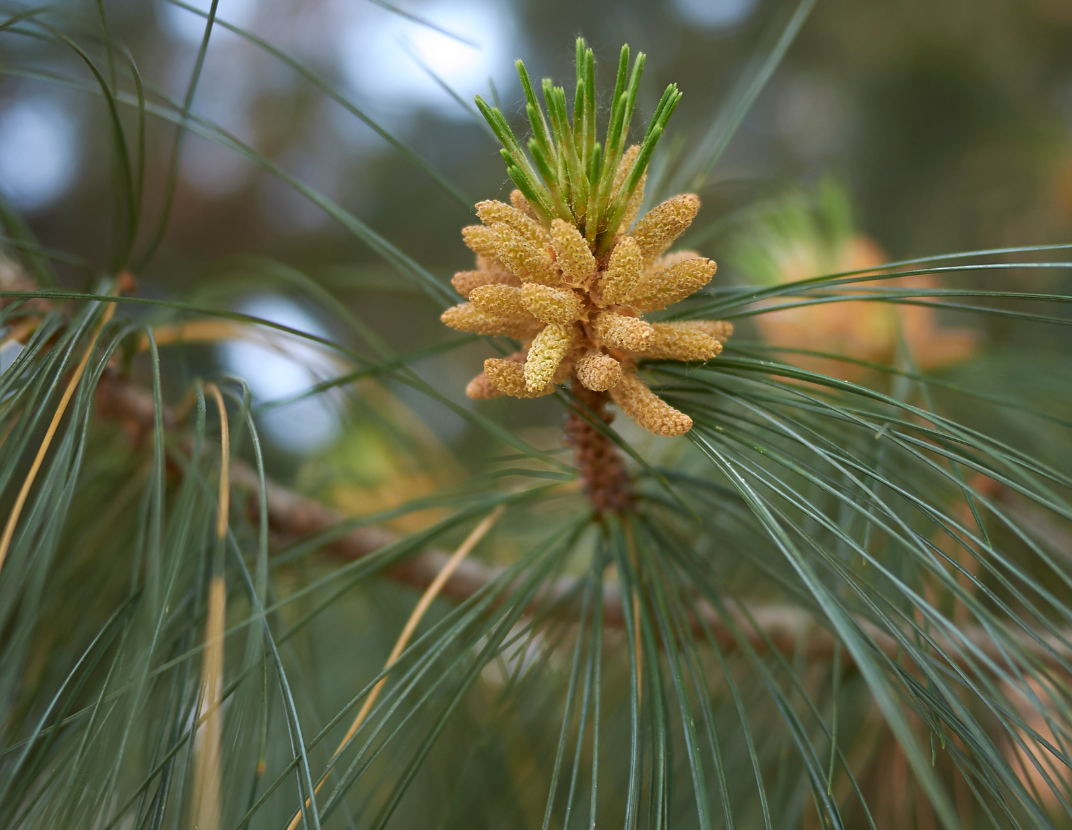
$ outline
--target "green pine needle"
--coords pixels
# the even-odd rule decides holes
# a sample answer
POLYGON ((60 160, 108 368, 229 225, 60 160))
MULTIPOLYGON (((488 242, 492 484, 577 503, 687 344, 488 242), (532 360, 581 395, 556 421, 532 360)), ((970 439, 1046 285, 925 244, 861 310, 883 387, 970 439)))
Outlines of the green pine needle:
POLYGON ((594 53, 582 37, 576 40, 576 78, 571 120, 565 89, 544 78, 541 84, 546 112, 541 106, 524 63, 520 59, 515 64, 526 100, 526 113, 532 135, 525 155, 501 112, 476 95, 477 106, 503 145, 508 174, 545 224, 558 217, 574 223, 596 248, 597 256, 606 253, 620 229, 622 219, 681 95, 673 83, 666 89, 641 144, 641 148, 620 189, 613 191, 614 178, 627 146, 629 128, 646 57, 638 52, 630 70, 630 51, 627 44, 622 47, 605 138, 602 145, 598 137, 594 53))

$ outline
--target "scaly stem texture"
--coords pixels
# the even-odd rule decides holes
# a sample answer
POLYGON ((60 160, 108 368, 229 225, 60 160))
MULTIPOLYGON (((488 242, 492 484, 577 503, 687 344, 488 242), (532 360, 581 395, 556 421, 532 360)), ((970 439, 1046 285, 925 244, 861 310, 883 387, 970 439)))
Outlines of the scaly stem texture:
MULTIPOLYGON (((584 491, 594 507, 601 512, 622 512, 627 510, 632 500, 632 484, 623 461, 612 441, 597 429, 578 412, 570 412, 565 424, 566 443, 574 449, 575 462, 584 491)), ((578 386, 573 390, 581 402, 585 404, 592 413, 608 425, 612 420, 614 415, 605 411, 610 397, 604 392, 594 392, 578 386)))

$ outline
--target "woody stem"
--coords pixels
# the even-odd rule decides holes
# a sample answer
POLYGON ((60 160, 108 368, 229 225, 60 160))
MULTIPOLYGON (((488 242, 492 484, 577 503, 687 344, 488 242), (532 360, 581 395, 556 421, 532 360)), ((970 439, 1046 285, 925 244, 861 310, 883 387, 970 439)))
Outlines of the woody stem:
MULTIPOLYGON (((564 427, 567 444, 573 447, 576 466, 586 495, 598 512, 623 512, 629 509, 632 499, 632 483, 622 458, 612 441, 603 434, 577 412, 570 412, 564 427)), ((609 424, 614 416, 605 410, 610 398, 605 392, 593 392, 575 383, 573 392, 603 422, 609 424)))

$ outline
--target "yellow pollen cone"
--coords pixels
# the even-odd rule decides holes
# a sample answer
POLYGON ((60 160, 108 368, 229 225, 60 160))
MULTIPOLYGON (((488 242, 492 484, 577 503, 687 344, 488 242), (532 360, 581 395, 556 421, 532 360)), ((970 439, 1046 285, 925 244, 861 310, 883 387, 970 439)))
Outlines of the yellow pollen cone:
POLYGON ((519 398, 534 398, 554 393, 554 385, 549 383, 537 389, 528 386, 525 379, 524 367, 517 363, 503 359, 490 358, 485 360, 484 369, 485 374, 494 386, 506 395, 519 398))
POLYGON ((473 270, 475 271, 462 271, 457 273, 452 277, 451 282, 456 291, 463 296, 468 298, 473 289, 484 285, 501 284, 521 286, 520 280, 507 272, 499 271, 473 270))
POLYGON ((530 205, 520 190, 514 189, 510 195, 510 202, 512 206, 531 218, 535 219, 535 214, 530 205))
POLYGON ((524 378, 528 389, 541 389, 551 381, 573 343, 574 333, 573 326, 565 324, 549 324, 533 339, 524 368, 524 378))
POLYGON ((717 268, 716 263, 706 258, 698 257, 684 260, 657 272, 649 272, 639 283, 630 304, 637 310, 643 312, 663 309, 686 298, 710 282, 717 268))
POLYGON ((616 385, 622 377, 622 369, 618 361, 608 355, 593 350, 588 352, 575 363, 574 372, 581 384, 592 391, 605 391, 616 385))
POLYGON ((693 194, 683 194, 669 199, 652 209, 638 222, 631 235, 637 240, 646 262, 650 262, 664 253, 683 231, 688 228, 698 211, 700 204, 699 198, 693 194))
POLYGON ((463 241, 478 256, 493 260, 499 261, 497 234, 493 229, 482 225, 472 225, 462 228, 463 241))
POLYGON ((679 328, 690 328, 704 333, 714 338, 720 343, 725 343, 734 332, 734 327, 732 323, 727 321, 709 320, 696 320, 676 323, 679 328))
POLYGON ((469 303, 465 303, 445 310, 440 318, 445 325, 456 330, 485 335, 499 335, 523 339, 531 336, 539 324, 533 319, 510 319, 494 317, 486 314, 469 303))
POLYGON ((576 226, 561 219, 555 219, 551 225, 551 234, 552 246, 556 255, 556 262, 568 282, 578 287, 596 271, 597 263, 587 243, 576 226))
POLYGON ((643 274, 643 259, 638 243, 630 236, 625 236, 618 241, 611 253, 607 270, 600 279, 599 288, 604 302, 610 304, 628 304, 643 274))
POLYGON ((693 424, 690 417, 672 407, 656 395, 632 372, 625 372, 618 384, 610 390, 610 395, 615 404, 629 417, 642 427, 657 435, 669 437, 681 435, 690 430, 693 424))
POLYGON ((686 362, 695 361, 705 361, 719 354, 723 345, 714 337, 687 324, 673 323, 652 323, 654 333, 650 343, 643 351, 643 355, 651 358, 673 360, 686 362))
POLYGON ((580 297, 571 290, 546 286, 527 282, 520 291, 523 305, 527 312, 546 323, 568 323, 581 319, 584 315, 584 307, 580 297))
MULTIPOLYGON (((484 400, 497 398, 505 395, 504 391, 496 386, 488 376, 485 370, 470 381, 465 390, 468 397, 475 400, 484 400)), ((503 359, 507 362, 513 363, 519 367, 525 362, 526 351, 519 351, 503 359)))
POLYGON ((465 389, 466 396, 474 400, 487 400, 501 397, 504 393, 494 385, 485 372, 481 372, 468 383, 465 389))
POLYGON ((606 311, 598 314, 593 322, 593 327, 600 340, 608 346, 635 351, 642 351, 649 344, 653 334, 651 325, 640 319, 606 311))
MULTIPOLYGON (((642 205, 647 176, 646 170, 642 175, 623 215, 621 226, 622 230, 628 230, 635 220, 642 205)), ((640 149, 640 145, 633 145, 624 153, 617 169, 612 191, 616 196, 635 162, 640 149)))
POLYGON ((528 312, 523 303, 522 289, 518 287, 495 284, 491 284, 478 287, 472 290, 469 297, 471 304, 479 310, 491 316, 503 318, 531 319, 532 315, 528 312))
POLYGON ((506 225, 518 233, 528 242, 538 247, 546 247, 550 241, 547 232, 540 223, 517 208, 498 201, 487 200, 477 203, 476 207, 477 215, 485 225, 490 227, 497 224, 502 224, 506 225))
POLYGON ((551 258, 546 247, 540 247, 533 244, 512 228, 504 224, 496 224, 490 229, 495 236, 497 258, 514 274, 522 280, 557 286, 561 282, 555 263, 551 258))

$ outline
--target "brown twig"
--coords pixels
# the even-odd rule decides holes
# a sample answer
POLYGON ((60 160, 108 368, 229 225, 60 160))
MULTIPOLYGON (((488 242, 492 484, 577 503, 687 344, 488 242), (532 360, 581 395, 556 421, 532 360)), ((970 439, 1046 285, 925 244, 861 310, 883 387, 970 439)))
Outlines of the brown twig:
MULTIPOLYGON (((575 461, 585 494, 597 511, 621 512, 627 509, 632 500, 632 490, 630 478, 620 454, 612 442, 577 412, 571 412, 568 416, 564 428, 567 444, 573 448, 575 461)), ((604 392, 593 392, 576 383, 574 390, 576 395, 596 417, 609 425, 614 417, 605 411, 610 397, 604 392)))
MULTIPOLYGON (((742 603, 728 610, 734 624, 753 648, 762 653, 771 647, 784 654, 801 654, 810 659, 824 660, 832 658, 837 637, 806 609, 794 606, 762 603, 742 603)), ((345 521, 345 517, 319 503, 268 480, 266 490, 269 525, 278 539, 294 541, 330 531, 345 521)), ((110 377, 98 386, 98 411, 128 426, 152 424, 155 410, 152 396, 137 386, 110 377)), ((377 527, 357 527, 325 544, 321 550, 329 556, 348 562, 360 559, 399 539, 394 533, 377 527)), ((1072 630, 1057 635, 1038 633, 1038 640, 1024 632, 1009 633, 1018 650, 1050 668, 1061 668, 1061 663, 1072 663, 1072 630)), ((422 590, 431 585, 447 564, 451 555, 433 548, 393 564, 386 572, 393 579, 422 590)), ((472 559, 461 560, 440 594, 456 600, 466 599, 503 574, 501 568, 472 559)), ((996 664, 1006 666, 1008 645, 996 642, 988 631, 979 626, 961 626, 963 639, 996 664)), ((734 628, 711 606, 699 602, 696 607, 719 647, 734 651, 739 645, 734 628)), ((607 580, 604 586, 604 622, 609 627, 624 628, 623 598, 615 581, 607 580)), ((576 582, 567 576, 549 584, 533 603, 545 607, 576 594, 576 582)), ((233 487, 255 493, 260 484, 256 471, 239 460, 233 460, 230 473, 233 487)), ((857 620, 868 636, 884 653, 895 657, 900 649, 895 637, 867 620, 857 620)), ((967 647, 936 633, 933 637, 935 645, 963 667, 979 660, 963 653, 967 647)), ((693 618, 694 631, 702 632, 701 620, 693 618)), ((170 415, 165 415, 165 423, 173 422, 170 415)), ((844 654, 846 665, 852 660, 844 654)))

